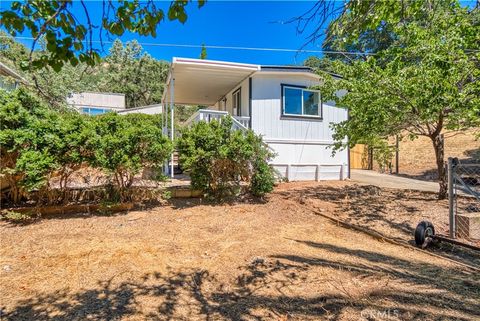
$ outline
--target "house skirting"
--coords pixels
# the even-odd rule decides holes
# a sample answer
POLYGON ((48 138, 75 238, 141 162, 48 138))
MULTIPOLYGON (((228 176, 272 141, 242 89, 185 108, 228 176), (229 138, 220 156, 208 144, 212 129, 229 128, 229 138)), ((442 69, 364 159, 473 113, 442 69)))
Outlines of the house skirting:
POLYGON ((271 162, 271 166, 276 170, 278 174, 290 181, 327 180, 343 180, 349 177, 349 169, 348 150, 341 150, 332 154, 332 141, 307 141, 280 139, 265 139, 265 141, 276 154, 275 158, 271 162))

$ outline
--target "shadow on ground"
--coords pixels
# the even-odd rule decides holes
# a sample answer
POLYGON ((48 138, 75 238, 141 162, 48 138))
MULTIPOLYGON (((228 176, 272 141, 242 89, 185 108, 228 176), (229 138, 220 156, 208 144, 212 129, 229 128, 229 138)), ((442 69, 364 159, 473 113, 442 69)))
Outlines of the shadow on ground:
POLYGON ((420 263, 365 250, 354 250, 334 245, 298 240, 299 246, 307 246, 319 250, 318 257, 304 257, 293 254, 278 254, 266 259, 258 258, 249 264, 237 268, 238 277, 227 284, 221 282, 207 270, 197 269, 167 274, 153 273, 131 280, 115 281, 115 277, 108 281, 100 282, 96 288, 73 293, 66 291, 36 295, 3 312, 3 320, 115 320, 131 317, 153 320, 300 320, 324 318, 337 320, 347 316, 354 320, 368 313, 393 313, 402 320, 415 319, 442 319, 473 320, 480 318, 478 299, 480 295, 480 284, 477 276, 467 275, 459 271, 438 266, 428 262, 420 263), (345 283, 353 279, 361 280, 363 291, 359 293, 345 283), (345 260, 330 260, 324 252, 345 255, 345 260), (387 280, 382 286, 378 286, 378 280, 387 280), (395 284, 389 284, 388 280, 395 280, 395 284))
POLYGON ((238 195, 233 196, 222 199, 210 198, 207 197, 203 198, 173 198, 169 199, 166 205, 170 206, 174 209, 181 209, 190 208, 203 205, 210 206, 231 206, 241 204, 245 204, 260 205, 268 203, 268 196, 264 197, 255 197, 245 193, 238 196, 238 195))
POLYGON ((392 175, 406 178, 419 180, 424 181, 433 182, 437 182, 438 180, 438 175, 437 170, 433 169, 429 169, 431 170, 422 171, 424 172, 417 174, 403 173, 401 172, 397 174, 392 174, 392 175))
MULTIPOLYGON (((146 211, 165 206, 171 207, 172 209, 179 210, 201 206, 231 206, 241 204, 261 205, 268 203, 268 198, 255 197, 247 194, 228 198, 222 200, 218 200, 198 197, 199 198, 172 198, 165 200, 160 200, 145 202, 131 202, 135 207, 130 211, 146 211)), ((54 219, 75 219, 82 218, 87 219, 93 217, 113 217, 126 215, 130 212, 123 210, 115 211, 109 210, 109 207, 121 204, 113 202, 105 205, 106 209, 87 212, 57 214, 46 214, 38 215, 34 213, 39 209, 32 207, 32 213, 15 219, 8 219, 0 214, 0 219, 6 222, 6 226, 24 226, 38 223, 43 220, 54 219)), ((62 208, 61 204, 53 207, 62 208)), ((80 206, 86 204, 77 204, 80 206)), ((12 212, 16 211, 13 208, 12 212)))
MULTIPOLYGON (((448 227, 448 205, 446 200, 439 201, 434 193, 392 189, 384 189, 371 185, 353 185, 335 187, 319 185, 303 188, 278 192, 283 198, 296 201, 314 210, 323 211, 322 206, 325 202, 335 204, 335 210, 328 214, 350 224, 374 231, 395 240, 412 244, 416 225, 421 221, 426 219, 432 221, 437 228, 437 232, 444 232, 440 227, 448 227)), ((480 266, 480 252, 447 243, 442 241, 429 249, 435 253, 469 264, 480 266)))
POLYGON ((413 235, 413 229, 411 225, 406 222, 399 222, 392 220, 389 216, 391 215, 389 205, 396 201, 404 201, 407 197, 411 204, 399 203, 396 209, 400 212, 412 213, 420 210, 414 202, 436 202, 436 196, 426 193, 414 193, 407 191, 390 189, 387 194, 381 188, 371 185, 359 185, 355 184, 341 187, 324 186, 320 185, 299 190, 287 190, 280 193, 284 198, 296 200, 303 204, 315 206, 315 204, 309 204, 309 202, 317 200, 335 204, 337 208, 336 212, 341 213, 350 214, 345 216, 346 222, 357 223, 367 226, 379 222, 389 228, 402 235, 413 235))

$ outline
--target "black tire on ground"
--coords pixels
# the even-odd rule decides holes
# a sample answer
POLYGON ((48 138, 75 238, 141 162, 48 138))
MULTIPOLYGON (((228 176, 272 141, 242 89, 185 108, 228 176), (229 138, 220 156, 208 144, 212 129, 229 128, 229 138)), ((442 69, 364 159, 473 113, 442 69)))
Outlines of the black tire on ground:
POLYGON ((432 223, 428 221, 421 221, 417 226, 415 232, 415 242, 417 246, 422 248, 426 247, 431 240, 432 240, 434 235, 435 235, 435 231, 434 227, 432 223))

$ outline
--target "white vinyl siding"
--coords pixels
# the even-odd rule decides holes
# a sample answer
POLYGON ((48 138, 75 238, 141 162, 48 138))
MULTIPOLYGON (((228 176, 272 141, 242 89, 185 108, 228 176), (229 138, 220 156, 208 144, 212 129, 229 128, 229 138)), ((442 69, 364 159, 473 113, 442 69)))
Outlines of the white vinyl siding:
POLYGON ((337 179, 345 179, 348 174, 348 150, 341 150, 332 156, 333 132, 330 123, 337 123, 347 120, 348 114, 346 109, 337 107, 331 102, 321 102, 321 117, 298 117, 283 115, 282 97, 283 93, 282 85, 288 84, 306 89, 319 84, 310 78, 299 75, 264 75, 260 73, 253 76, 252 81, 252 113, 251 117, 252 127, 256 134, 262 135, 264 140, 277 154, 271 163, 283 176, 287 176, 287 169, 291 169, 287 179, 294 180, 337 179))
POLYGON ((233 94, 240 88, 240 102, 241 100, 240 109, 242 109, 238 111, 238 115, 249 116, 249 82, 248 78, 241 82, 238 86, 236 86, 229 92, 215 105, 218 110, 225 111, 229 112, 231 115, 235 115, 233 112, 234 103, 234 99, 233 94))

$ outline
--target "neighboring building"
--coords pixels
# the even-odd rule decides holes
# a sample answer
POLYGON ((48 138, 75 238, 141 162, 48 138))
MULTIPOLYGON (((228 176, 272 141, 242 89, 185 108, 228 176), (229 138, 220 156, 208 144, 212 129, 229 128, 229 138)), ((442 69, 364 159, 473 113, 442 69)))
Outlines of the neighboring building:
POLYGON ((25 79, 12 69, 6 65, 4 63, 0 62, 0 88, 9 91, 16 89, 21 83, 25 84, 27 83, 25 79))
POLYGON ((151 105, 133 108, 128 108, 124 110, 118 111, 118 113, 122 115, 125 114, 137 113, 148 114, 152 115, 155 114, 161 114, 162 112, 162 105, 160 104, 155 104, 151 105))
POLYGON ((111 111, 117 112, 122 111, 126 109, 125 94, 113 93, 84 92, 83 92, 84 93, 75 93, 70 95, 67 99, 67 103, 77 110, 81 113, 92 115, 99 115, 111 111))
MULTIPOLYGON (((308 88, 321 85, 318 77, 309 67, 285 66, 266 66, 228 62, 181 58, 174 58, 163 99, 168 114, 172 104, 202 105, 211 107, 201 110, 191 117, 187 122, 216 119, 228 114, 234 117, 234 126, 239 129, 251 128, 256 133, 262 135, 264 140, 277 154, 271 165, 282 175, 290 180, 346 179, 349 175, 349 159, 348 150, 339 151, 332 156, 333 131, 330 125, 347 120, 348 114, 346 109, 338 107, 331 101, 323 101, 319 91, 308 88)), ((170 118, 166 114, 164 124, 170 118)))

